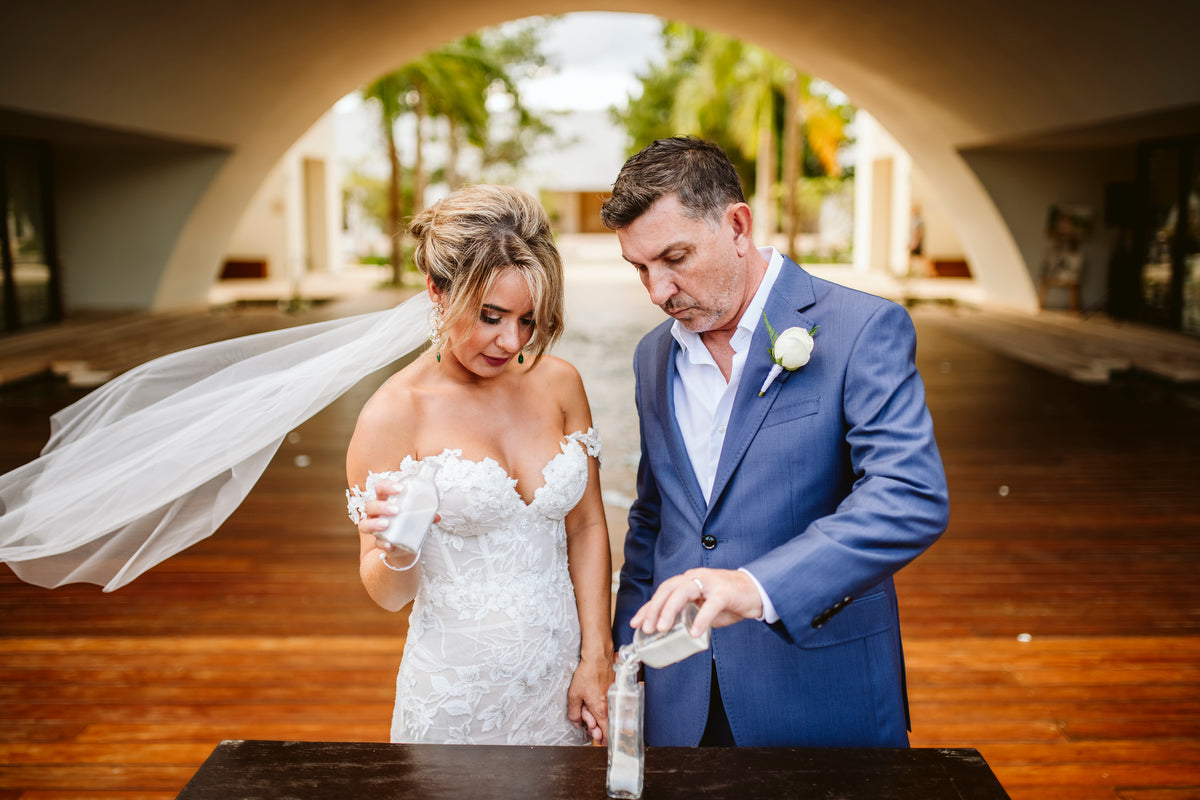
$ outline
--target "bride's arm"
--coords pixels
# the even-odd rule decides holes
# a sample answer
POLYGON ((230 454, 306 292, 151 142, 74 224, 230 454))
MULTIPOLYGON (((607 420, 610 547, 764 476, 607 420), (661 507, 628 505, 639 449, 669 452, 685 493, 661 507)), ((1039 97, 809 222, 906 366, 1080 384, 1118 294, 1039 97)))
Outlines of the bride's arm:
MULTIPOLYGON (((569 569, 574 587, 582 634, 581 659, 569 690, 569 717, 577 723, 584 719, 584 708, 599 726, 591 732, 602 741, 607 729, 607 690, 613 679, 613 652, 611 636, 611 593, 612 567, 609 537, 601 495, 598 460, 589 457, 589 477, 584 496, 566 518, 569 569)), ((570 380, 566 382, 564 413, 564 432, 585 431, 592 427, 591 413, 582 382, 574 369, 569 368, 570 380)))
MULTIPOLYGON (((389 611, 399 611, 414 598, 419 584, 420 568, 413 556, 402 552, 376 534, 386 529, 390 517, 385 506, 393 486, 392 481, 378 480, 375 487, 375 499, 367 498, 358 525, 360 540, 360 579, 371 598, 381 607, 389 611)), ((365 489, 368 472, 384 472, 393 465, 398 455, 408 452, 404 430, 394 422, 406 416, 396 406, 401 398, 386 384, 365 406, 360 414, 347 453, 347 479, 349 487, 365 489)))

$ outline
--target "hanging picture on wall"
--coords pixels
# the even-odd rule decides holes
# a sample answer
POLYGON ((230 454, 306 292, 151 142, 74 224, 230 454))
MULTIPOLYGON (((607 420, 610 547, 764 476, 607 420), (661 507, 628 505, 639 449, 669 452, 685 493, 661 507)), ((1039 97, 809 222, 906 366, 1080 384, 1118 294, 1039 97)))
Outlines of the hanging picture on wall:
POLYGON ((1045 227, 1046 245, 1040 268, 1039 289, 1040 305, 1045 309, 1051 291, 1055 289, 1066 289, 1070 308, 1075 311, 1081 311, 1080 286, 1086 263, 1081 243, 1090 235, 1094 221, 1094 210, 1089 206, 1078 204, 1053 204, 1049 210, 1045 227))

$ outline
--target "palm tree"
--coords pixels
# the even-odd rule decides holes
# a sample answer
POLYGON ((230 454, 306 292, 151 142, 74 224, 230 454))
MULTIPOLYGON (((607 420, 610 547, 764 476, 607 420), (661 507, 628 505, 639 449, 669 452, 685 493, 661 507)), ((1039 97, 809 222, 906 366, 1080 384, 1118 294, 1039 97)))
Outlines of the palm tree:
POLYGON ((364 97, 377 101, 381 109, 381 119, 390 168, 386 232, 392 244, 391 258, 394 284, 402 283, 404 260, 402 256, 405 229, 403 225, 402 190, 403 171, 395 137, 395 125, 404 114, 411 113, 415 116, 414 158, 410 212, 414 215, 423 209, 428 173, 425 163, 425 145, 429 118, 465 119, 470 129, 486 131, 487 117, 484 92, 479 89, 477 80, 463 77, 492 70, 490 65, 481 65, 479 59, 463 51, 456 42, 428 53, 379 78, 363 90, 364 97))
POLYGON ((392 282, 399 285, 402 278, 403 218, 401 185, 402 169, 395 137, 396 124, 406 110, 407 85, 403 76, 397 72, 384 75, 366 87, 362 92, 364 97, 380 104, 382 128, 386 146, 389 165, 389 180, 387 190, 387 209, 385 223, 385 231, 391 243, 392 282))
POLYGON ((385 229, 392 243, 391 259, 394 283, 400 283, 403 276, 404 213, 402 184, 403 170, 395 136, 396 123, 409 112, 415 116, 415 130, 410 211, 413 215, 423 209, 425 190, 429 177, 424 150, 431 123, 445 119, 449 130, 449 158, 445 172, 451 188, 459 184, 458 155, 463 142, 485 150, 489 145, 490 114, 487 105, 489 94, 497 87, 511 96, 520 127, 532 128, 542 124, 521 105, 515 81, 508 75, 512 65, 524 62, 542 63, 544 59, 534 48, 513 46, 514 37, 525 43, 533 35, 534 25, 520 26, 515 34, 474 33, 430 52, 377 79, 362 91, 364 97, 379 103, 390 171, 385 229))
POLYGON ((766 237, 775 232, 776 182, 780 182, 789 252, 794 253, 800 206, 797 195, 803 174, 841 175, 838 153, 846 139, 845 130, 851 111, 830 99, 831 89, 761 48, 680 23, 668 22, 662 28, 667 60, 640 76, 644 88, 640 98, 631 98, 627 108, 613 117, 629 131, 633 151, 654 139, 679 133, 698 135, 721 143, 754 191, 756 228, 766 237), (780 149, 776 136, 782 137, 782 181, 775 160, 780 149))
POLYGON ((453 125, 466 128, 475 141, 482 142, 486 136, 488 117, 486 105, 486 89, 497 77, 498 67, 487 59, 486 54, 460 40, 430 52, 398 69, 381 80, 392 79, 388 88, 403 95, 394 105, 414 114, 415 122, 412 213, 422 211, 428 175, 425 159, 425 147, 431 122, 442 118, 453 120, 453 125))
MULTIPOLYGON (((776 179, 775 154, 775 130, 776 98, 792 70, 785 62, 762 49, 725 36, 691 29, 695 49, 694 66, 679 84, 671 118, 678 131, 697 131, 709 126, 723 123, 728 137, 746 159, 755 163, 755 227, 767 237, 775 231, 774 190, 776 179)), ((683 33, 687 30, 678 26, 673 32, 683 33)))
POLYGON ((784 213, 786 242, 787 253, 797 254, 796 246, 799 229, 799 207, 797 195, 801 168, 802 150, 800 142, 800 130, 802 126, 803 105, 798 101, 801 95, 799 72, 792 70, 786 96, 784 124, 783 187, 784 213))
MULTIPOLYGON (((447 128, 448 159, 445 168, 446 183, 453 189, 461 183, 458 161, 462 146, 468 144, 481 149, 488 144, 491 116, 486 102, 496 86, 514 97, 518 97, 518 91, 499 55, 490 49, 480 34, 471 34, 444 48, 431 52, 428 57, 430 68, 423 75, 424 80, 420 92, 425 111, 430 119, 445 120, 447 128)), ((424 185, 426 176, 420 175, 420 185, 424 185)))
POLYGON ((731 79, 742 88, 734 93, 735 101, 730 122, 731 133, 741 145, 745 154, 754 159, 756 167, 755 193, 757 228, 765 242, 776 231, 775 188, 777 179, 776 156, 776 117, 777 99, 792 69, 785 62, 759 47, 742 45, 742 56, 731 79))
POLYGON ((800 208, 797 196, 802 173, 822 174, 832 178, 842 177, 843 170, 839 157, 842 146, 846 140, 846 126, 849 120, 849 112, 845 106, 834 101, 830 96, 831 88, 809 75, 794 72, 788 92, 790 108, 785 119, 785 131, 790 128, 792 133, 785 133, 785 159, 783 180, 787 242, 788 252, 795 252, 796 238, 799 232, 800 208), (805 170, 805 145, 816 163, 813 169, 805 170))

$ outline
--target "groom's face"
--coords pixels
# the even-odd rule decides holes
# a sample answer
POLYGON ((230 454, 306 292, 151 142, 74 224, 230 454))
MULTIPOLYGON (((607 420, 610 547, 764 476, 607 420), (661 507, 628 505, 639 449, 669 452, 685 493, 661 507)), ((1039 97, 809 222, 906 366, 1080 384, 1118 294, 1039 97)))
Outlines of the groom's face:
POLYGON ((698 333, 735 325, 740 315, 744 292, 745 272, 737 255, 734 230, 726 217, 717 223, 695 219, 687 214, 674 194, 659 199, 630 225, 617 231, 624 258, 634 265, 653 302, 691 331, 698 333))

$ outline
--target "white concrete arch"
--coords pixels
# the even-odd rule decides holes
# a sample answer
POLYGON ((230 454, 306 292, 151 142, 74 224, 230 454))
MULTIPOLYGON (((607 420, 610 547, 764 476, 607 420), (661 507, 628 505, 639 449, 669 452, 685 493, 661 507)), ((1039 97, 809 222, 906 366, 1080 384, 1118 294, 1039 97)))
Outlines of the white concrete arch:
MULTIPOLYGON (((177 0, 169 5, 145 0, 50 0, 2 11, 9 38, 0 50, 0 134, 42 137, 61 148, 57 174, 69 306, 138 305, 162 308, 202 303, 238 216, 274 162, 307 127, 345 93, 409 58, 475 28, 521 17, 598 8, 580 0, 464 0, 450 5, 378 0, 333 3, 316 0, 177 0)), ((1138 138, 1199 130, 1200 58, 1189 33, 1200 28, 1200 5, 1144 0, 1135 9, 1114 1, 1021 0, 1005 4, 941 0, 821 2, 814 0, 761 0, 749 7, 707 0, 615 0, 599 8, 674 18, 758 43, 840 87, 878 119, 913 156, 955 218, 984 295, 995 304, 1032 309, 1030 218, 1041 218, 1050 191, 1091 191, 1095 200, 1105 181, 1129 177, 1138 138), (1053 180, 1057 151, 1074 153, 1071 170, 1090 179, 1053 180), (1038 180, 1016 180, 1023 170, 1038 180)))

